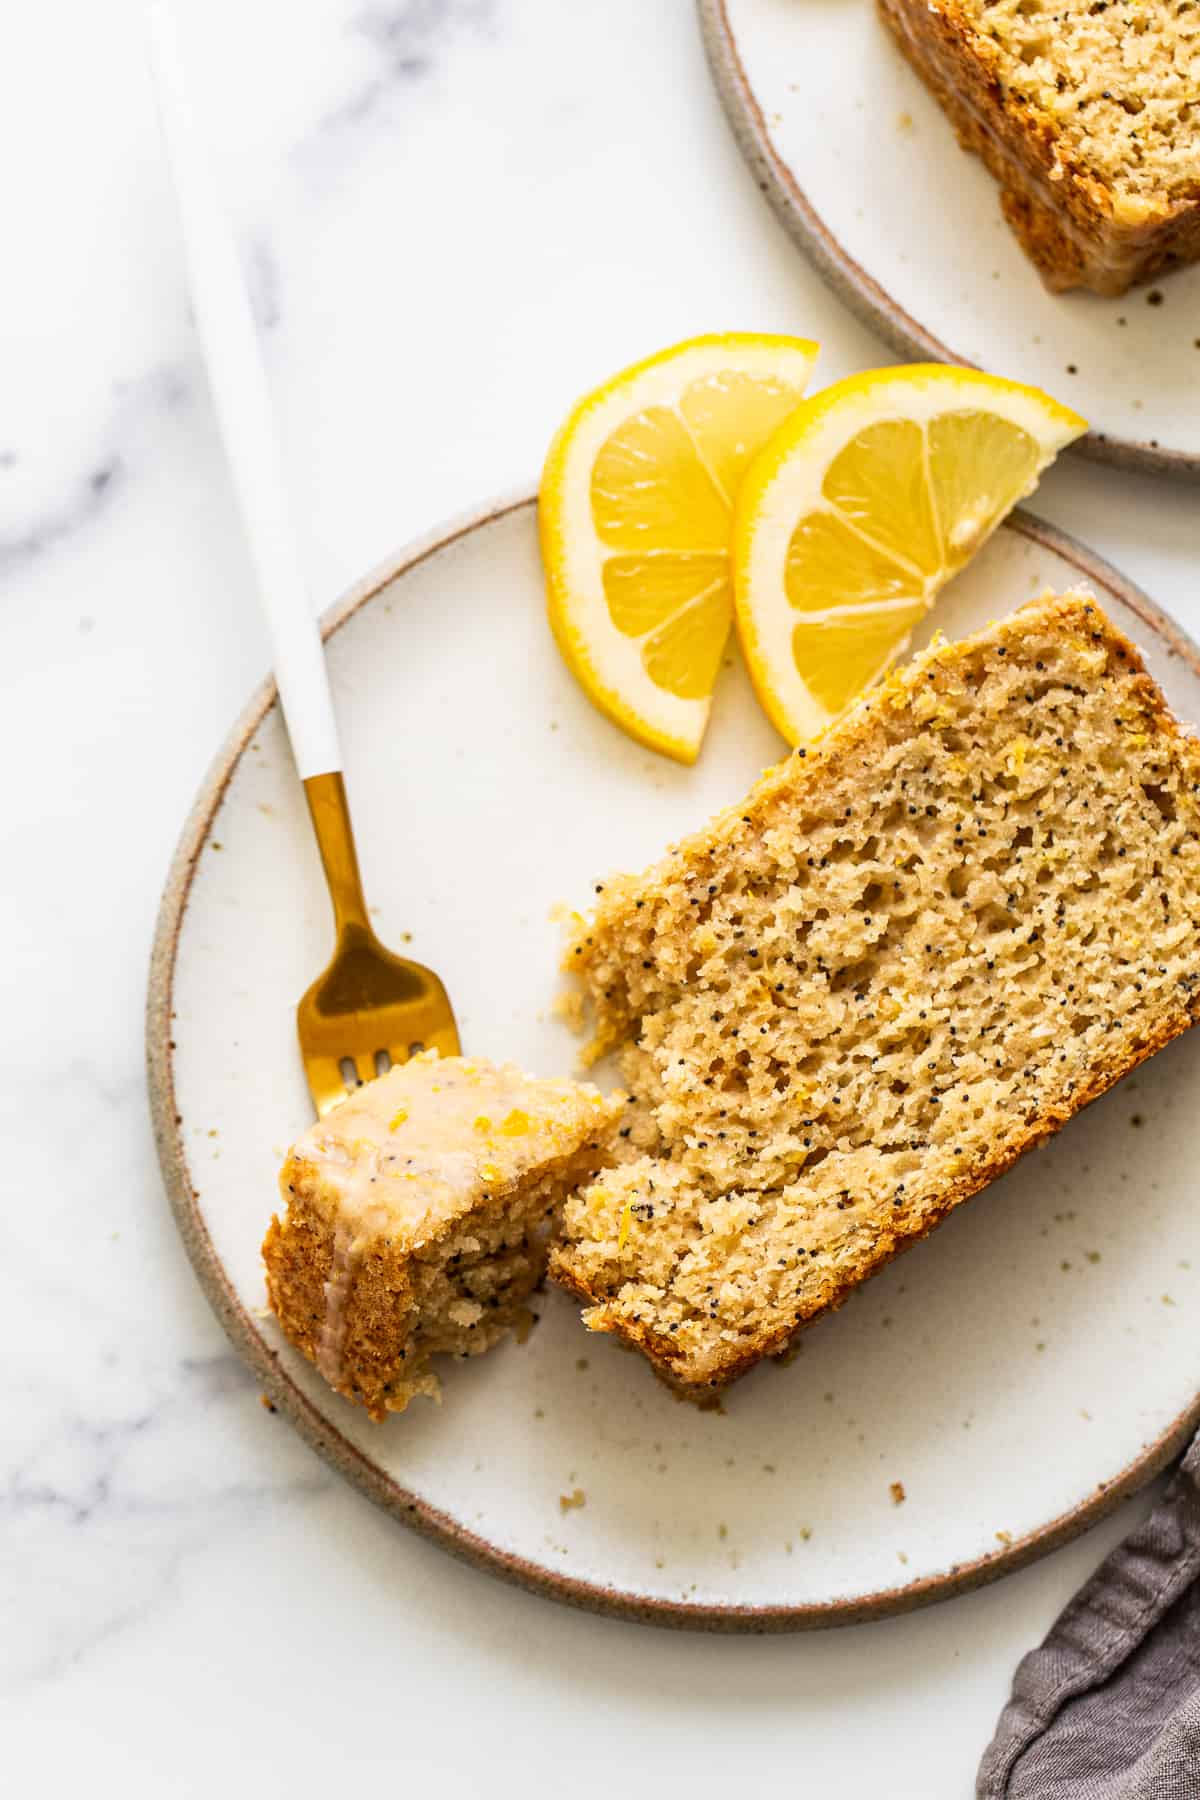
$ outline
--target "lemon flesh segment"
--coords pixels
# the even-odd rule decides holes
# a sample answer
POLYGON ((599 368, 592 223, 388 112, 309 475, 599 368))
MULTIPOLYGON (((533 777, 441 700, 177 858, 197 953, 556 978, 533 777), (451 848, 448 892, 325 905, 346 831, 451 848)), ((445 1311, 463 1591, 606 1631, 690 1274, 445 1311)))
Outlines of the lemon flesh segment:
POLYGON ((640 639, 658 628, 728 576, 728 555, 724 553, 670 553, 608 557, 602 568, 602 582, 612 624, 625 636, 640 639))
POLYGON ((803 403, 746 472, 737 506, 734 555, 735 611, 751 678, 767 713, 790 742, 797 743, 830 725, 900 655, 947 580, 971 557, 1064 446, 1086 429, 1086 422, 1037 390, 946 365, 920 365, 856 375, 803 403))
POLYGON ((1006 420, 973 408, 935 417, 928 426, 930 484, 943 538, 945 567, 952 570, 962 566, 1000 520, 1031 487, 1039 472, 1040 450, 1032 435, 1006 420))
POLYGON ((680 399, 680 413, 697 451, 729 505, 752 457, 795 409, 801 396, 795 385, 767 376, 726 370, 690 383, 680 399))
POLYGON ((915 570, 901 567, 837 515, 825 510, 805 516, 797 525, 788 545, 784 571, 784 588, 789 605, 801 611, 825 611, 832 605, 856 606, 905 597, 924 599, 925 582, 915 570))
POLYGON ((802 340, 736 335, 693 340, 635 367, 585 399, 565 423, 548 457, 538 504, 551 626, 565 658, 594 703, 630 735, 681 761, 693 761, 703 736, 733 617, 730 543, 733 504, 746 467, 799 404, 817 347, 802 340))
POLYGON ((943 560, 927 471, 925 434, 920 425, 908 419, 881 421, 862 430, 832 459, 822 483, 822 492, 838 511, 883 551, 928 575, 939 569, 943 560))
POLYGON ((656 407, 630 417, 603 444, 595 460, 591 482, 591 509, 596 534, 603 546, 628 552, 650 546, 659 550, 714 550, 724 553, 728 550, 729 506, 700 459, 680 416, 664 407, 656 407))
POLYGON ((928 610, 923 599, 907 605, 857 608, 847 614, 804 619, 793 628, 792 649, 797 668, 801 670, 809 692, 831 718, 841 713, 865 687, 881 676, 908 643, 912 630, 928 610))
POLYGON ((683 699, 699 699, 712 693, 733 618, 732 587, 726 573, 717 584, 679 611, 645 641, 641 657, 647 673, 656 684, 683 699))

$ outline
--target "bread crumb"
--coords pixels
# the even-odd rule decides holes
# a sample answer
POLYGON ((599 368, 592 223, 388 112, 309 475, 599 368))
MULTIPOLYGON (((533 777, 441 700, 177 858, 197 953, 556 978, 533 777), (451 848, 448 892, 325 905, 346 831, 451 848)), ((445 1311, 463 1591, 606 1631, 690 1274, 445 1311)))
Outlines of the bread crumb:
POLYGON ((889 1491, 893 1504, 898 1506, 906 1501, 906 1493, 903 1483, 899 1481, 894 1481, 890 1484, 889 1491))
POLYGON ((569 1494, 560 1494, 558 1505, 561 1513, 566 1513, 573 1510, 581 1508, 586 1504, 586 1497, 583 1490, 577 1487, 569 1494))
POLYGON ((583 994, 576 990, 562 989, 555 995, 551 1008, 552 1016, 577 1034, 582 1033, 585 1020, 583 994))

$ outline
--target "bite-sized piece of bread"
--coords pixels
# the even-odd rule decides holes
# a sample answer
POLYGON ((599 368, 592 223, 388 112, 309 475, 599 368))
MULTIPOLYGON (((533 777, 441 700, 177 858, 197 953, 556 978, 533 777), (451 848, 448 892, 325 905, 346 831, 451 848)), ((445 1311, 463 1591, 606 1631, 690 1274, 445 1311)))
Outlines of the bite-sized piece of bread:
POLYGON ((289 1153, 279 1179, 285 1210, 272 1220, 263 1247, 270 1304, 288 1338, 314 1363, 334 1388, 381 1419, 420 1393, 437 1398, 440 1386, 429 1360, 437 1354, 478 1355, 529 1317, 524 1303, 545 1272, 549 1235, 567 1194, 603 1167, 623 1099, 604 1099, 591 1085, 528 1077, 512 1066, 427 1052, 366 1085, 306 1132, 289 1153))
POLYGON ((964 147, 977 152, 1000 184, 1004 215, 1053 292, 1082 285, 1111 296, 1200 255, 1200 10, 1192 0, 879 0, 880 9, 904 53, 946 110, 964 147))
POLYGON ((651 1151, 599 1178, 567 1204, 550 1274, 587 1303, 586 1323, 632 1343, 685 1392, 720 1387, 792 1337, 1192 1021, 1200 1004, 1200 743, 1180 731, 1136 651, 1086 595, 1048 596, 973 637, 925 652, 865 699, 829 734, 767 773, 749 796, 644 874, 606 880, 567 957, 585 981, 601 1050, 617 1045, 651 1151))

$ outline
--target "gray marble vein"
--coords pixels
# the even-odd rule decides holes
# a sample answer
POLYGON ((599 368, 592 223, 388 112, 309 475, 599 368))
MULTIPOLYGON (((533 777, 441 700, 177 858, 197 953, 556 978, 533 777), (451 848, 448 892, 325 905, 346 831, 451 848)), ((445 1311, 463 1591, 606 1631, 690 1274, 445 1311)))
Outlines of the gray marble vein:
POLYGON ((84 1413, 66 1393, 43 1396, 43 1423, 8 1467, 0 1491, 0 1604, 9 1616, 21 1615, 38 1626, 19 1635, 0 1633, 0 1695, 10 1698, 34 1683, 62 1674, 169 1602, 183 1564, 286 1505, 301 1505, 329 1490, 333 1480, 297 1442, 284 1440, 278 1471, 271 1479, 247 1475, 236 1442, 264 1419, 253 1380, 229 1350, 183 1357, 158 1370, 143 1364, 132 1382, 132 1403, 107 1413, 98 1394, 84 1413), (229 1440, 228 1462, 207 1465, 195 1457, 193 1439, 200 1428, 229 1440), (54 1542, 54 1570, 45 1568, 37 1547, 54 1542))
MULTIPOLYGON (((167 361, 133 379, 114 382, 108 416, 101 433, 107 447, 88 459, 61 482, 59 499, 16 524, 0 529, 0 583, 22 571, 27 565, 82 533, 107 511, 116 495, 122 490, 144 449, 140 441, 147 425, 166 413, 174 413, 190 399, 193 385, 184 365, 167 361)), ((0 459, 0 468, 19 466, 19 451, 9 450, 0 459)))
POLYGON ((107 506, 124 473, 124 465, 115 451, 76 478, 66 496, 53 507, 14 530, 0 533, 0 581, 25 566, 30 559, 42 556, 89 525, 107 506))
POLYGON ((251 241, 243 259, 243 266, 255 320, 260 332, 270 332, 278 326, 282 315, 281 302, 281 274, 278 260, 268 239, 263 234, 257 234, 251 241))
POLYGON ((324 116, 321 129, 360 125, 408 85, 422 81, 434 73, 463 35, 486 41, 493 34, 496 17, 495 0, 402 0, 402 4, 374 6, 355 14, 349 29, 371 49, 371 70, 362 83, 324 116))

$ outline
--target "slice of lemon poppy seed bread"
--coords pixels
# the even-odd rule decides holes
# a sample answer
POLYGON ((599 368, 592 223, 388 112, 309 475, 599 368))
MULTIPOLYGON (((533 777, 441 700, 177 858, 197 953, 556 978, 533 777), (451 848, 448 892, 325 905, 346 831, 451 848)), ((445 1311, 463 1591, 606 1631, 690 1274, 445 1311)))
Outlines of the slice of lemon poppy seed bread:
POLYGON ((439 1396, 435 1357, 479 1355, 528 1318, 525 1302, 544 1275, 550 1236, 566 1194, 606 1165, 623 1097, 603 1098, 591 1085, 529 1077, 513 1066, 426 1052, 364 1086, 309 1129, 291 1150, 280 1175, 282 1210, 271 1222, 263 1247, 269 1302, 286 1336, 315 1364, 333 1387, 380 1420, 418 1395, 439 1396))
POLYGON ((977 152, 1000 185, 1004 215, 1049 287, 1056 291, 1081 285, 1108 296, 1200 255, 1200 9, 1193 0, 879 0, 880 10, 904 53, 947 112, 964 147, 977 152))
POLYGON ((1191 1022, 1200 1003, 1200 744, 1178 728, 1138 653, 1087 595, 1046 596, 972 638, 928 650, 866 698, 827 737, 768 772, 747 798, 642 875, 608 879, 568 951, 594 1012, 597 1052, 618 1047, 643 1155, 603 1174, 567 1201, 550 1273, 587 1305, 586 1322, 641 1349, 667 1378, 693 1395, 720 1386, 789 1344, 793 1336, 1191 1022))

